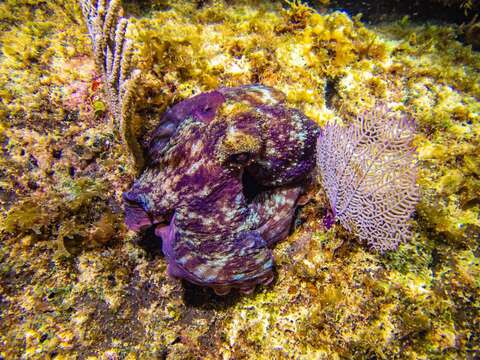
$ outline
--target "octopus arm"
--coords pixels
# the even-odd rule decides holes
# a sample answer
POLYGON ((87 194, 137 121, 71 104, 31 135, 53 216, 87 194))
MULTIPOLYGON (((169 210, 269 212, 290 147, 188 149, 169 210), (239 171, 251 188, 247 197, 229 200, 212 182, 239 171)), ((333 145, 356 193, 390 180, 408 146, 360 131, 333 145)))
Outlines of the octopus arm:
POLYGON ((258 221, 256 229, 265 241, 269 247, 282 240, 288 236, 295 214, 296 205, 302 190, 301 186, 291 188, 279 188, 264 192, 257 196, 250 205, 253 216, 258 221))
POLYGON ((236 288, 245 293, 251 292, 257 284, 269 284, 273 278, 273 261, 271 250, 266 246, 266 242, 258 231, 241 231, 216 237, 213 241, 211 236, 208 235, 209 241, 194 241, 207 236, 203 233, 198 234, 188 229, 184 229, 181 223, 177 224, 174 217, 168 226, 157 227, 156 234, 162 237, 163 244, 162 248, 168 262, 168 271, 171 276, 184 279, 198 285, 211 287, 217 294, 223 295, 229 292, 231 288, 236 288))

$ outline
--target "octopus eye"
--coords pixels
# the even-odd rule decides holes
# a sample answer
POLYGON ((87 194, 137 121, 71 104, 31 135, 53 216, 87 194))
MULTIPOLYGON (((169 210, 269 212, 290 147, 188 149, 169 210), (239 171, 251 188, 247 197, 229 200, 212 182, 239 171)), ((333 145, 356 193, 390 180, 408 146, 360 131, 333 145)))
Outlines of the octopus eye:
POLYGON ((205 116, 209 116, 208 117, 214 116, 214 108, 209 105, 207 105, 201 109, 201 113, 205 116))
POLYGON ((237 164, 244 164, 247 162, 251 159, 251 154, 247 152, 240 152, 242 153, 232 154, 229 159, 230 161, 231 162, 237 164))
POLYGON ((212 121, 215 116, 215 108, 209 104, 205 104, 194 109, 193 115, 203 121, 212 121))

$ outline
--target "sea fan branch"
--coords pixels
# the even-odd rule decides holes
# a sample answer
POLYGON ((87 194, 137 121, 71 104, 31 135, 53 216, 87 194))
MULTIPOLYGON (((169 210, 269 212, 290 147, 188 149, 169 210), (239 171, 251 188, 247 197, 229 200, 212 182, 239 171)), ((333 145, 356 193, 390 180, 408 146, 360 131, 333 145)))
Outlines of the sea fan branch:
POLYGON ((408 222, 418 201, 419 195, 416 183, 416 165, 412 143, 414 132, 413 122, 406 117, 398 118, 384 106, 379 106, 372 111, 362 114, 348 127, 341 127, 337 125, 330 125, 324 128, 318 140, 318 163, 322 184, 329 199, 332 212, 344 227, 356 234, 362 242, 366 243, 372 248, 381 252, 394 249, 402 242, 407 241, 411 235, 408 222))

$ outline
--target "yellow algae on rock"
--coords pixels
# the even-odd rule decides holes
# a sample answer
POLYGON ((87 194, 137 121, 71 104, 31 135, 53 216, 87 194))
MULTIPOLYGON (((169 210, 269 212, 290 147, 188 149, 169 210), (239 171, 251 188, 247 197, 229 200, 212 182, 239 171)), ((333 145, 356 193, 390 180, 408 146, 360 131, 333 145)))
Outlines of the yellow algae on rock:
POLYGON ((413 24, 403 21, 370 27, 342 12, 319 13, 300 2, 240 1, 183 1, 124 2, 127 15, 134 16, 129 37, 135 44, 134 60, 143 75, 137 94, 139 100, 133 122, 139 135, 154 127, 163 111, 173 103, 216 87, 260 83, 283 90, 288 105, 301 110, 321 125, 335 121, 347 125, 352 117, 381 100, 393 109, 407 112, 418 124, 416 141, 422 198, 412 223, 416 233, 411 242, 384 256, 368 252, 337 225, 326 231, 321 223, 327 204, 320 188, 312 188, 313 200, 301 210, 294 233, 274 249, 278 275, 273 284, 247 296, 216 297, 207 291, 167 279, 160 245, 152 236, 142 239, 124 229, 121 195, 133 180, 127 152, 103 102, 102 84, 93 68, 91 46, 76 0, 37 1, 9 0, 0 3, 0 140, 3 154, 0 158, 0 278, 0 305, 3 317, 0 326, 0 357, 9 358, 251 358, 339 359, 344 358, 472 358, 480 353, 480 271, 479 267, 480 201, 480 54, 457 40, 458 26, 413 24))
POLYGON ((443 194, 448 195, 458 192, 464 181, 463 175, 461 171, 457 169, 453 169, 441 177, 438 181, 436 189, 438 192, 443 194))

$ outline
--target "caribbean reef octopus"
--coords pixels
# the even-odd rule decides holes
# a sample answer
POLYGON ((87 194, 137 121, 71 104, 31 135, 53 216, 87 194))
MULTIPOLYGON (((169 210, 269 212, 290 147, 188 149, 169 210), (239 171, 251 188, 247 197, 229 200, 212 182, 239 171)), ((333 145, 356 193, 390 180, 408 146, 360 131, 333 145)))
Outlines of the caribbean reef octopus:
POLYGON ((211 287, 218 295, 227 294, 233 287, 244 293, 251 293, 257 284, 269 284, 273 279, 273 267, 272 246, 288 235, 301 196, 304 191, 315 163, 316 143, 320 128, 315 123, 299 111, 285 106, 285 96, 279 91, 263 85, 249 85, 238 87, 227 87, 201 94, 178 103, 165 112, 153 133, 147 151, 148 165, 124 197, 127 227, 135 231, 155 226, 155 235, 162 237, 162 250, 168 262, 168 274, 198 285, 211 287))

